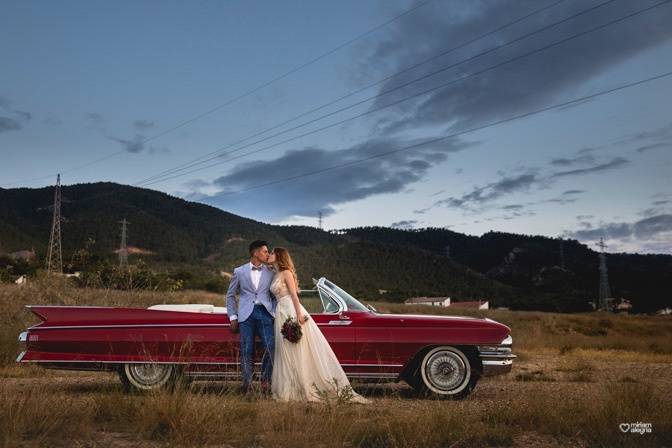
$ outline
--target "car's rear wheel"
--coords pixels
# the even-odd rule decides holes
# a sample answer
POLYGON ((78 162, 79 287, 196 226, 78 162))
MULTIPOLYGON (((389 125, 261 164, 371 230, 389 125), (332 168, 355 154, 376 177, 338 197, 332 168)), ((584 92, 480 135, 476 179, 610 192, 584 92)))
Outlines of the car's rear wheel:
POLYGON ((470 358, 461 350, 455 347, 443 346, 431 349, 421 357, 410 377, 409 382, 420 394, 425 395, 457 399, 464 398, 472 392, 478 380, 478 374, 473 367, 470 358))
POLYGON ((176 383, 180 376, 180 370, 177 365, 152 363, 131 363, 123 364, 119 369, 119 373, 122 383, 127 390, 138 391, 144 391, 157 390, 163 388, 173 387, 176 383))

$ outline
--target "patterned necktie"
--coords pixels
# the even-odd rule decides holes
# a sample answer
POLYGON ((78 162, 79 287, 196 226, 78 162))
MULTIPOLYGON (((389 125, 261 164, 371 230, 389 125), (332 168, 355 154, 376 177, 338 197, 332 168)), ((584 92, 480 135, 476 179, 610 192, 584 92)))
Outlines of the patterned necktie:
POLYGON ((252 268, 251 268, 253 271, 258 270, 256 271, 260 271, 262 270, 262 266, 260 265, 261 266, 256 267, 258 266, 252 266, 252 268))

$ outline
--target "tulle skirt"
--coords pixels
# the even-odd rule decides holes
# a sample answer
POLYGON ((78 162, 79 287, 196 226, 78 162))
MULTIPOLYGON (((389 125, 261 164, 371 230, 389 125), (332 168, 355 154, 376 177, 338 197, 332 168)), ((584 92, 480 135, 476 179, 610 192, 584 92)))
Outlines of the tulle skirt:
MULTIPOLYGON (((288 341, 281 335, 281 328, 288 316, 296 318, 295 310, 290 295, 278 299, 275 318, 275 348, 271 386, 274 400, 283 401, 321 401, 328 399, 349 398, 349 401, 360 403, 370 403, 370 401, 353 391, 347 378, 334 352, 314 320, 310 319, 302 325, 302 337, 296 344, 288 341)), ((301 306, 304 315, 308 315, 305 309, 301 306)))

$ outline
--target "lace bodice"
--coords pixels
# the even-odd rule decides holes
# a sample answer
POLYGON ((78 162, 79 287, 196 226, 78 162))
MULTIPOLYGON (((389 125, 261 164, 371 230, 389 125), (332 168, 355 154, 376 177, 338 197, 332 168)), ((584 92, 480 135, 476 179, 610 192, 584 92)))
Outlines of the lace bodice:
POLYGON ((290 293, 286 283, 280 274, 281 273, 276 273, 274 278, 271 284, 270 289, 274 296, 279 300, 279 299, 290 295, 290 293))

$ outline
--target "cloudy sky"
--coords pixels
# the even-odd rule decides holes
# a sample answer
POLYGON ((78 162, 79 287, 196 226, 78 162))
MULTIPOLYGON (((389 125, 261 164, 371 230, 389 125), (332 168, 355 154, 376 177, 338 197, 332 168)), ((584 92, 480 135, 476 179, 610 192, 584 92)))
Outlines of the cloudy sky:
POLYGON ((194 2, 125 1, 5 2, 0 20, 0 155, 0 187, 44 187, 60 172, 63 184, 110 181, 152 188, 267 222, 315 225, 321 211, 326 229, 376 225, 416 228, 435 226, 478 235, 490 230, 569 237, 591 244, 604 236, 611 251, 672 252, 672 75, 632 85, 672 71, 672 2, 659 0, 483 0, 288 2, 231 0, 194 2))

